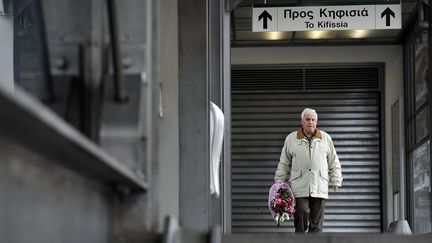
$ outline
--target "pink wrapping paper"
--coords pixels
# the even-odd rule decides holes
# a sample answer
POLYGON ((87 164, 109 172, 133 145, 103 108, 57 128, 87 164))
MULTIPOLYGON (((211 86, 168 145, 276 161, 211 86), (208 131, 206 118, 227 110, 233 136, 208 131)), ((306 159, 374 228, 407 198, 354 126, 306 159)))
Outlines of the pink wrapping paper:
POLYGON ((287 189, 294 201, 293 204, 294 207, 295 205, 295 199, 291 188, 289 184, 287 183, 274 183, 269 190, 268 201, 268 208, 271 214, 272 218, 275 218, 276 212, 273 211, 271 206, 271 202, 280 188, 283 188, 287 189))

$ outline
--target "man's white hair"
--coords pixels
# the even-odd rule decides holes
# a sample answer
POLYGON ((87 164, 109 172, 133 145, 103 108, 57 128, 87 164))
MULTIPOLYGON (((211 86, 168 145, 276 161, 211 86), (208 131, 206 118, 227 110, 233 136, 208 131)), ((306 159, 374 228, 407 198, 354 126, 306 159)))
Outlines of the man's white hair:
POLYGON ((307 114, 315 114, 316 116, 316 120, 318 120, 318 116, 317 112, 313 109, 309 108, 305 108, 301 114, 301 118, 303 121, 304 116, 307 114))

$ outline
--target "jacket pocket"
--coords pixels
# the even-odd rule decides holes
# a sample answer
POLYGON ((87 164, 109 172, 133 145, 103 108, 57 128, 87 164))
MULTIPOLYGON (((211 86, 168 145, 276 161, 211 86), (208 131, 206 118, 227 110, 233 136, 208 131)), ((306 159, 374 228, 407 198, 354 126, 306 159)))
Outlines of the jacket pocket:
POLYGON ((328 193, 328 189, 329 179, 328 170, 321 170, 319 171, 320 177, 319 175, 320 179, 318 179, 318 190, 319 192, 327 195, 328 193))
POLYGON ((320 174, 321 178, 328 182, 329 182, 329 180, 328 171, 326 170, 320 170, 320 174))
POLYGON ((289 181, 291 182, 296 180, 299 179, 302 175, 302 171, 291 171, 291 176, 289 181))

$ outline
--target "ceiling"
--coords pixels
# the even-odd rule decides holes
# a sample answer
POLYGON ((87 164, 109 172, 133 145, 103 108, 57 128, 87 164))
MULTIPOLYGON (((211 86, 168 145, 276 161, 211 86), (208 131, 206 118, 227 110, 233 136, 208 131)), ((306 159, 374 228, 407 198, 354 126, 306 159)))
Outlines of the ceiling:
MULTIPOLYGON (((282 6, 305 5, 319 6, 344 5, 372 5, 382 3, 398 3, 398 0, 336 0, 254 0, 231 0, 231 6, 235 7, 231 13, 231 40, 232 46, 285 46, 308 45, 347 45, 394 44, 398 43, 402 31, 401 29, 389 30, 350 30, 328 31, 304 31, 282 32, 252 32, 252 6, 267 4, 270 6, 282 6)), ((408 18, 417 5, 418 0, 401 0, 402 10, 402 27, 406 26, 408 18)))

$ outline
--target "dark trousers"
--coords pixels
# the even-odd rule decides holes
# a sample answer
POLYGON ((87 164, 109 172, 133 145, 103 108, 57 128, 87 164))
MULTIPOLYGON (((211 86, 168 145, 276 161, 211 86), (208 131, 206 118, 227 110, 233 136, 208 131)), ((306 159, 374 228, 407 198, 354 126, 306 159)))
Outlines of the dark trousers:
POLYGON ((307 197, 296 198, 296 210, 294 214, 294 220, 295 232, 322 232, 322 228, 324 216, 325 199, 321 198, 307 197))

